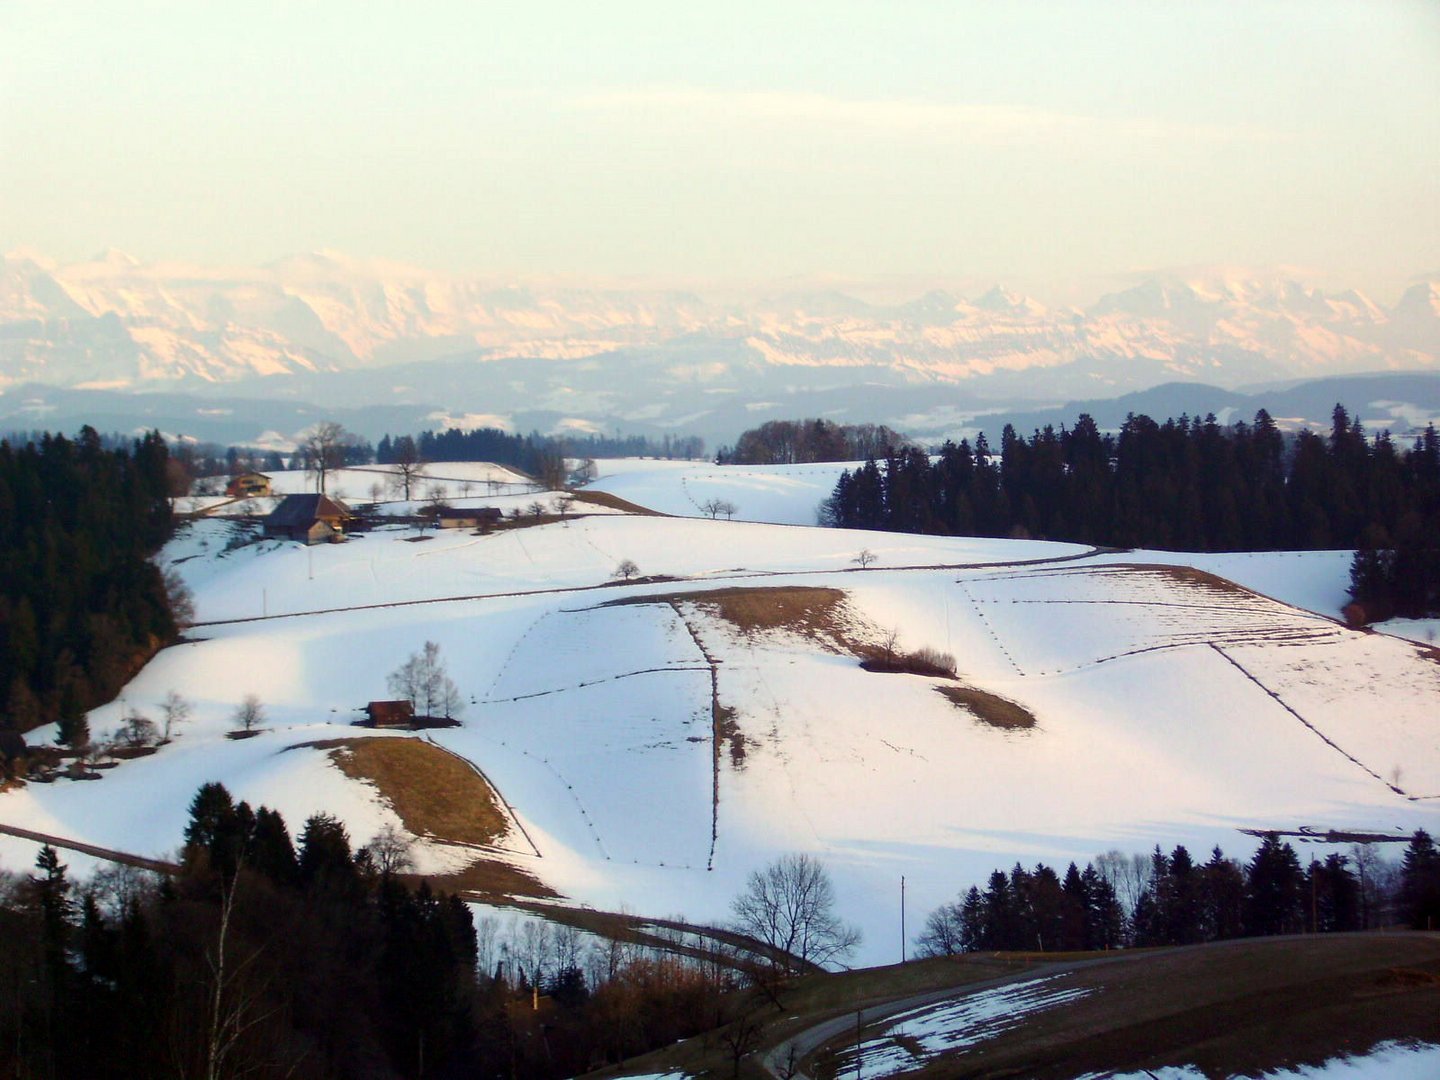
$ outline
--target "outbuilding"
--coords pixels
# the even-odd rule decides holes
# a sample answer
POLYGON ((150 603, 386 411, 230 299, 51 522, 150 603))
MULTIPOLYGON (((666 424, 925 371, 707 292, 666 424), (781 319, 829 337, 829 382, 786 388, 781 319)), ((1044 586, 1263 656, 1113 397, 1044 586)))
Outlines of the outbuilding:
POLYGON ((415 716, 412 704, 407 700, 380 700, 369 702, 365 708, 368 725, 379 728, 390 727, 410 727, 414 725, 415 716))
POLYGON ((270 477, 264 474, 253 472, 245 472, 232 477, 226 485, 226 494, 233 498, 246 498, 268 496, 272 494, 270 477))
POLYGON ((346 525, 355 515, 346 505, 327 496, 315 494, 287 495, 270 515, 264 519, 264 535, 268 538, 288 539, 308 544, 343 541, 346 525))

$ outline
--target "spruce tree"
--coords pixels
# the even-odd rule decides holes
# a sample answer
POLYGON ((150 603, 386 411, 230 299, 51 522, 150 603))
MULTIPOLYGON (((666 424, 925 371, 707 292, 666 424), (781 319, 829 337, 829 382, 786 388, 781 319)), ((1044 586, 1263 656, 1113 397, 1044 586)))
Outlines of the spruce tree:
POLYGON ((1410 926, 1416 929, 1433 929, 1440 926, 1440 854, 1431 836, 1423 829, 1413 834, 1402 861, 1399 900, 1401 912, 1410 926))
POLYGON ((1305 876, 1295 852, 1289 844, 1281 842, 1274 833, 1266 835, 1247 869, 1245 911, 1245 927, 1247 935, 1260 936, 1301 932, 1304 927, 1303 888, 1305 876))

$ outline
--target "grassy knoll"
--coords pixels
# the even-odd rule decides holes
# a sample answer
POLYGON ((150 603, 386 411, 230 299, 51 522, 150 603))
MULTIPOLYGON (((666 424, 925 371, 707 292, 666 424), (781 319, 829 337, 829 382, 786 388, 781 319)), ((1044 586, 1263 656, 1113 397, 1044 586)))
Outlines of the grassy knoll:
POLYGON ((490 845, 504 838, 510 827, 509 819, 488 783, 465 762, 424 741, 410 738, 360 737, 324 741, 314 745, 327 750, 333 762, 350 778, 371 783, 393 807, 408 831, 417 835, 469 844, 490 845))
POLYGON ((935 687, 937 691, 957 706, 969 713, 981 723, 1004 730, 1027 730, 1035 727, 1036 719, 1032 713, 1017 703, 989 692, 968 686, 947 685, 935 687))

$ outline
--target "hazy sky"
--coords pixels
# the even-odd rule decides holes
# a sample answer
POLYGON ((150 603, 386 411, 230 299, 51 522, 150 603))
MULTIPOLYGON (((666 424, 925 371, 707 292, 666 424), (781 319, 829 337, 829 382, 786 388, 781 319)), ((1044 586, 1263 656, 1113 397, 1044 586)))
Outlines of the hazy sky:
POLYGON ((467 2, 101 3, 0 0, 0 248, 29 247, 67 261, 113 245, 146 258, 253 264, 321 247, 463 271, 771 279, 799 274, 989 277, 1016 282, 1079 279, 1185 264, 1292 264, 1329 279, 1392 294, 1411 276, 1440 269, 1440 2, 1328 2, 855 3, 507 3, 467 2))

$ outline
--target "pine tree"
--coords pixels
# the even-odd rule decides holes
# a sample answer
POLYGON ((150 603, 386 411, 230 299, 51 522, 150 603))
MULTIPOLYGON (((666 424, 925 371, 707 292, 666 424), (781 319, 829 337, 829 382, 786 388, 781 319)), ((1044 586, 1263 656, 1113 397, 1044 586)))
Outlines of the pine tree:
POLYGON ((1399 900, 1401 911, 1411 927, 1418 929, 1433 929, 1440 925, 1440 854, 1431 836, 1424 830, 1417 830, 1410 840, 1402 861, 1399 900))
POLYGON ((1293 848, 1272 833, 1266 835, 1247 869, 1245 913, 1245 927, 1247 935, 1256 936, 1294 933, 1303 930, 1303 886, 1305 877, 1293 848))

